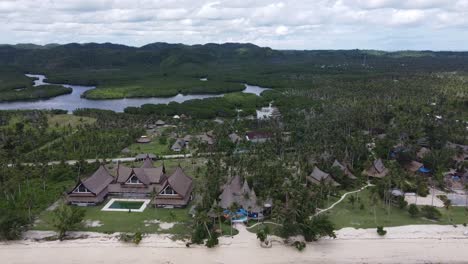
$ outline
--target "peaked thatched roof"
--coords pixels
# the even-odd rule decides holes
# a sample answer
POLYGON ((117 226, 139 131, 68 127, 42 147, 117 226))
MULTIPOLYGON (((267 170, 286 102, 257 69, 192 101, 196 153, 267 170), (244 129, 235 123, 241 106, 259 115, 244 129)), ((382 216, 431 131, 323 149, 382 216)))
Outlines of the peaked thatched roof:
POLYGON ((348 178, 353 179, 357 179, 357 177, 352 174, 350 170, 346 166, 342 164, 337 160, 336 159, 332 165, 332 167, 336 167, 340 169, 348 178))
POLYGON ((167 184, 171 186, 173 189, 175 191, 180 195, 184 197, 188 195, 191 191, 192 189, 193 179, 184 173, 184 172, 181 167, 177 167, 176 171, 167 179, 167 184))
POLYGON ((135 176, 144 184, 146 185, 154 183, 160 183, 165 179, 163 167, 139 168, 130 168, 119 164, 117 170, 117 176, 118 174, 117 181, 119 183, 125 183, 130 177, 135 176))
POLYGON ((422 163, 416 161, 412 161, 410 162, 404 166, 405 168, 406 169, 414 173, 418 171, 420 168, 424 166, 422 163))
POLYGON ((315 166, 312 172, 307 178, 311 183, 316 184, 320 184, 323 180, 323 182, 333 184, 331 185, 337 186, 340 184, 336 182, 335 182, 331 176, 329 175, 331 174, 326 173, 321 170, 316 166, 315 166))
POLYGON ((114 177, 112 177, 104 166, 105 165, 101 165, 91 176, 84 180, 80 180, 80 181, 75 187, 73 190, 81 184, 87 189, 91 192, 95 194, 98 194, 106 188, 114 179, 114 177))
POLYGON ((153 164, 151 159, 148 155, 147 158, 146 157, 141 167, 142 168, 153 168, 153 164))
POLYGON ((159 126, 165 125, 165 122, 161 120, 157 120, 155 124, 159 126))
POLYGON ((247 210, 254 212, 261 212, 262 207, 258 205, 257 197, 254 190, 250 188, 247 181, 244 181, 241 186, 241 177, 237 175, 233 177, 229 183, 225 185, 221 194, 218 198, 220 199, 219 206, 226 209, 235 203, 247 210))
POLYGON ((370 177, 382 178, 386 176, 388 174, 388 170, 384 165, 382 160, 380 159, 378 159, 373 162, 373 163, 367 170, 362 173, 370 177))

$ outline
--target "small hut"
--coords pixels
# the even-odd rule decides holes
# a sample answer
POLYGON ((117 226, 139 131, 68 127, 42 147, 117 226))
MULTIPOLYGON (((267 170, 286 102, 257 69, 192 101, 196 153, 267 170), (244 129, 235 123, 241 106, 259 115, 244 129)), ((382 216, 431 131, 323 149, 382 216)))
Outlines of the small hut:
POLYGON ((315 166, 312 172, 307 178, 307 180, 313 184, 320 185, 322 181, 323 182, 327 184, 330 184, 334 186, 339 186, 340 184, 335 181, 331 176, 330 174, 324 172, 317 167, 315 166))
POLYGON ((151 138, 150 138, 146 136, 142 136, 136 140, 137 143, 144 144, 149 143, 151 142, 151 138))
POLYGON ((381 178, 385 177, 388 173, 388 169, 384 166, 383 161, 380 159, 376 159, 369 168, 363 172, 363 174, 370 177, 381 178))
POLYGON ((344 174, 345 175, 349 178, 354 180, 358 178, 357 177, 353 175, 351 171, 348 168, 348 167, 342 164, 337 160, 335 160, 332 165, 332 167, 335 167, 341 170, 344 174))
POLYGON ((165 122, 161 120, 157 120, 156 124, 155 122, 156 126, 157 127, 161 127, 165 125, 165 122))

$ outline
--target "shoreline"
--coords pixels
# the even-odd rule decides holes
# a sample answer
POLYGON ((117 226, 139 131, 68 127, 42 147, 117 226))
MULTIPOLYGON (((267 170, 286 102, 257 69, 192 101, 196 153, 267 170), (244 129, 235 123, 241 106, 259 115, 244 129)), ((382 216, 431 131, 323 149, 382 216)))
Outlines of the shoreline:
POLYGON ((74 232, 73 235, 87 235, 87 238, 61 241, 34 241, 35 238, 53 235, 53 231, 27 231, 25 240, 13 241, 0 244, 0 257, 3 263, 35 263, 39 264, 52 263, 76 263, 84 261, 92 263, 109 263, 116 264, 123 263, 234 263, 244 262, 259 263, 369 263, 466 263, 468 259, 468 228, 461 225, 457 227, 434 225, 412 225, 386 228, 388 232, 385 237, 379 237, 374 229, 364 229, 344 228, 336 231, 337 239, 323 238, 316 242, 308 243, 306 249, 301 252, 274 239, 272 248, 262 248, 255 234, 247 231, 244 226, 237 226, 239 234, 233 237, 220 237, 220 244, 215 248, 209 249, 202 245, 193 245, 187 249, 184 241, 172 241, 169 235, 159 235, 153 234, 145 236, 140 245, 122 243, 116 238, 117 234, 107 234, 87 232, 74 232))

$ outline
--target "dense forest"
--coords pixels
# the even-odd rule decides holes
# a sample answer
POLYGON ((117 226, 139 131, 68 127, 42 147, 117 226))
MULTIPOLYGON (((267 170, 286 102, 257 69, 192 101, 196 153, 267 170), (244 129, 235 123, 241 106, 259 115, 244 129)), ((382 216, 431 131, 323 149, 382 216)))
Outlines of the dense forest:
MULTIPOLYGON (((209 156, 196 181, 196 203, 199 215, 204 216, 213 211, 223 185, 234 176, 239 175, 249 183, 261 201, 274 201, 270 220, 283 225, 277 234, 285 237, 303 234, 309 242, 323 235, 332 235, 332 227, 327 217, 314 218, 315 212, 346 191, 361 187, 369 180, 362 172, 379 158, 390 171, 384 179, 373 179, 366 202, 356 201, 366 213, 374 214, 377 226, 377 206, 388 221, 384 224, 392 224, 390 208, 412 224, 403 201, 392 205, 387 191, 396 188, 426 197, 430 186, 443 190, 447 188, 445 173, 450 170, 463 174, 468 168, 462 146, 468 145, 468 53, 419 51, 389 52, 361 50, 331 51, 279 51, 248 44, 210 44, 189 46, 176 44, 154 43, 139 48, 110 44, 77 44, 42 46, 0 46, 0 98, 6 99, 9 94, 21 87, 32 87, 31 79, 22 76, 27 72, 46 74, 49 82, 94 85, 98 86, 84 95, 89 98, 111 98, 153 96, 169 96, 179 93, 230 93, 221 97, 175 103, 126 108, 124 113, 91 109, 80 109, 67 116, 73 123, 62 125, 50 121, 65 113, 61 110, 41 111, 0 111, 0 140, 2 208, 6 213, 0 216, 1 237, 14 237, 18 228, 12 228, 17 221, 22 227, 32 222, 35 215, 53 202, 76 177, 88 175, 95 165, 70 166, 63 164, 51 167, 43 166, 49 161, 113 158, 146 132, 145 128, 161 119, 171 126, 170 132, 159 134, 160 139, 174 133, 172 140, 185 135, 213 131, 216 141, 212 146, 201 145, 189 150, 195 155, 208 152, 220 154, 209 156), (235 132, 243 138, 247 131, 266 131, 273 137, 262 145, 244 141, 237 144, 229 141, 228 135, 235 132), (338 187, 323 182, 315 186, 306 180, 316 166, 333 175, 338 187), (281 118, 261 120, 254 119, 257 109, 271 103, 280 110, 281 118), (243 82, 273 88, 258 95, 239 93, 243 82), (408 172, 407 165, 416 159, 432 172, 424 177, 408 172), (352 181, 331 166, 335 160, 345 163, 358 179, 352 181), (423 147, 430 152, 422 158, 417 155, 423 147), (174 115, 184 114, 186 119, 172 119, 174 115), (22 166, 24 162, 38 164, 31 167, 22 166), (215 117, 222 122, 212 122, 215 117)), ((197 236, 207 238, 211 233, 195 223, 207 223, 201 216, 193 225, 197 236)), ((444 213, 444 223, 459 223, 463 221, 444 213)))

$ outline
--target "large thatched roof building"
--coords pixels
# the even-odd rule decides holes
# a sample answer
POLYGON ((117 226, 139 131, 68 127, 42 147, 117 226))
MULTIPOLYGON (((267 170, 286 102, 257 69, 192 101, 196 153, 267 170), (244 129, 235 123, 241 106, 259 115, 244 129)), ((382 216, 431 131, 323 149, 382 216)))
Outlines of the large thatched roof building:
POLYGON ((104 200, 108 193, 108 186, 114 179, 114 177, 110 175, 104 165, 100 165, 97 171, 95 172, 89 177, 83 180, 79 180, 73 189, 68 193, 66 198, 68 203, 82 205, 94 205, 100 203, 104 200))
POLYGON ((166 171, 164 165, 159 167, 154 167, 151 158, 148 156, 144 161, 141 167, 137 168, 128 167, 118 163, 117 167, 112 172, 107 170, 103 165, 88 179, 79 182, 75 188, 67 195, 67 199, 70 203, 79 204, 77 203, 96 204, 102 202, 108 195, 115 196, 134 198, 155 197, 152 203, 159 207, 183 207, 187 205, 191 198, 191 194, 193 189, 193 182, 192 178, 186 175, 183 170, 179 166, 171 176, 166 175, 166 171))
POLYGON ((263 207, 260 205, 255 192, 253 188, 250 188, 246 180, 242 183, 240 176, 237 175, 231 179, 228 183, 224 185, 223 190, 219 198, 219 206, 225 209, 229 209, 233 205, 235 204, 250 212, 258 213, 262 211, 263 207))

